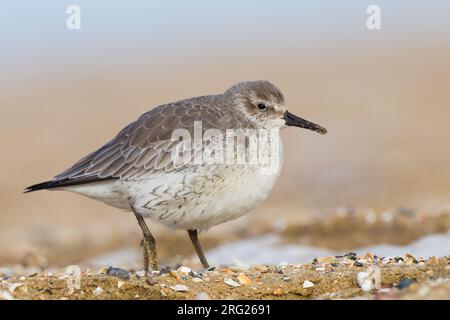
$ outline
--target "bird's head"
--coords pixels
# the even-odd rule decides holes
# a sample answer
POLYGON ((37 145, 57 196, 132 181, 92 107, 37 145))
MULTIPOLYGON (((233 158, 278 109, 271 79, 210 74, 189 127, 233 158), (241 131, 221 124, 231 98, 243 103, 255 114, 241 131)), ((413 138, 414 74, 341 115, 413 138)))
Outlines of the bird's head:
POLYGON ((324 134, 328 131, 325 128, 301 118, 289 112, 285 103, 284 97, 281 91, 276 86, 269 82, 261 80, 262 81, 249 81, 241 82, 233 86, 225 92, 225 95, 234 100, 241 109, 247 116, 255 121, 263 128, 282 128, 288 126, 295 126, 315 131, 324 134))

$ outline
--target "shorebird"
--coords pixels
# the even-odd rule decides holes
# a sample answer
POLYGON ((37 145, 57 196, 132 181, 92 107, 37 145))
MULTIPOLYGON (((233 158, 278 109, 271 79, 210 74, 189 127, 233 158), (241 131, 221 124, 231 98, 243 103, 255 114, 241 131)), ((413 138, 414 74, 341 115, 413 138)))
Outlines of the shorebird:
MULTIPOLYGON (((269 174, 261 174, 260 161, 250 165, 225 162, 206 163, 197 161, 180 162, 176 156, 188 155, 187 159, 193 159, 196 148, 179 148, 188 145, 180 139, 173 139, 173 134, 178 128, 195 135, 195 124, 201 123, 201 134, 215 128, 220 134, 232 130, 276 130, 289 126, 301 127, 325 134, 325 128, 294 115, 287 110, 282 92, 269 81, 246 81, 236 84, 221 94, 196 97, 162 105, 150 110, 128 125, 102 147, 86 156, 65 171, 48 181, 30 186, 24 192, 51 189, 71 191, 103 202, 111 206, 133 212, 142 231, 143 239, 141 244, 143 248, 144 269, 147 275, 150 259, 153 270, 158 270, 156 243, 144 219, 149 218, 171 228, 186 230, 203 267, 210 268, 198 239, 198 231, 204 231, 218 224, 240 217, 259 205, 268 195, 280 173, 282 160, 281 138, 278 134, 271 141, 280 147, 275 149, 277 164, 269 174)), ((207 143, 202 140, 197 146, 202 150, 208 149, 207 143)), ((209 147, 223 143, 222 138, 217 138, 209 147)))

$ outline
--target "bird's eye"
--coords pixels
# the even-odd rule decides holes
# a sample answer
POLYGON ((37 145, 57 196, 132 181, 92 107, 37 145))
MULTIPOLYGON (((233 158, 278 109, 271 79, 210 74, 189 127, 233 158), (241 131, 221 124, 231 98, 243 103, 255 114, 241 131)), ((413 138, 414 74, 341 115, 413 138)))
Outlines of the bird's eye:
POLYGON ((257 105, 258 109, 263 110, 267 109, 267 107, 264 103, 260 103, 257 105))

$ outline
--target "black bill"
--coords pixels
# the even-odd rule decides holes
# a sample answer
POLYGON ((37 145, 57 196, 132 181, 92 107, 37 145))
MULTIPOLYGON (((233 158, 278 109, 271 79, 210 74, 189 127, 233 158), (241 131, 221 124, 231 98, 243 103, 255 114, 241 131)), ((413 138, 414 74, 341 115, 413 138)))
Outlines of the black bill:
POLYGON ((319 125, 313 123, 299 117, 287 111, 284 114, 283 118, 286 122, 286 125, 299 127, 311 130, 318 132, 322 134, 326 134, 327 130, 319 125))

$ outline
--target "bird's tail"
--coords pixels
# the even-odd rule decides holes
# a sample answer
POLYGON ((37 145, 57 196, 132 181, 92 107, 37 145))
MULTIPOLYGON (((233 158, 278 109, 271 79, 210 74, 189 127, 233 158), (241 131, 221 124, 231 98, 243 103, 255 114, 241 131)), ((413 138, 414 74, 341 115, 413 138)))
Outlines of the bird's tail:
POLYGON ((60 186, 58 182, 56 181, 46 181, 44 182, 32 185, 26 188, 24 188, 26 189, 22 192, 27 193, 40 190, 51 189, 60 186))

